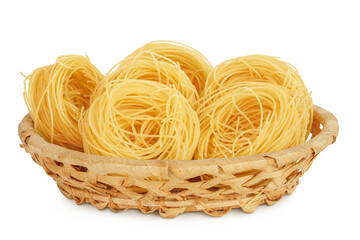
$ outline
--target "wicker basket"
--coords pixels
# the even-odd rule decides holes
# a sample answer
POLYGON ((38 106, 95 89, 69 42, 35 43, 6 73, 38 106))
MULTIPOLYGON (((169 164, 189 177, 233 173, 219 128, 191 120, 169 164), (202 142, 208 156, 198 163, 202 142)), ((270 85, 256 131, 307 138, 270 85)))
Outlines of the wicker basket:
POLYGON ((144 213, 150 213, 157 210, 162 217, 172 218, 185 211, 203 211, 212 216, 221 216, 227 213, 233 208, 240 208, 246 212, 253 212, 259 204, 266 203, 270 205, 280 200, 285 193, 291 194, 295 187, 299 182, 299 178, 308 170, 316 156, 324 149, 335 141, 338 134, 338 124, 334 115, 319 107, 314 106, 314 122, 312 128, 312 139, 305 143, 285 150, 257 155, 234 158, 210 159, 191 161, 171 160, 155 160, 151 161, 115 158, 93 155, 70 150, 47 142, 34 130, 32 119, 29 115, 25 116, 19 126, 19 135, 22 142, 21 146, 31 155, 33 160, 43 168, 47 174, 55 180, 61 192, 68 198, 74 199, 77 204, 90 203, 99 209, 110 208, 117 213, 132 208, 138 208, 144 213), (323 125, 322 131, 319 124, 323 125))

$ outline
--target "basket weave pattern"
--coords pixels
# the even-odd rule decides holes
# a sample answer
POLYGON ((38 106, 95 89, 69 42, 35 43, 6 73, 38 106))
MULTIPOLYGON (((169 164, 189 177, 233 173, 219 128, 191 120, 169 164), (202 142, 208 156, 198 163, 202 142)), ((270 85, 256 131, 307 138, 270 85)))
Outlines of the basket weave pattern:
POLYGON ((253 212, 259 204, 267 203, 271 205, 280 200, 285 193, 291 194, 295 187, 299 182, 299 178, 307 171, 318 154, 329 145, 335 141, 338 133, 338 124, 334 115, 319 107, 314 106, 314 122, 312 128, 312 139, 307 142, 285 150, 257 155, 233 158, 209 159, 191 161, 171 160, 155 160, 151 161, 115 158, 93 155, 70 150, 47 142, 35 132, 33 122, 30 115, 25 116, 19 126, 19 135, 22 142, 21 146, 31 155, 33 160, 43 168, 47 174, 55 180, 61 192, 68 198, 74 199, 77 204, 90 203, 99 209, 110 208, 117 213, 132 208, 140 209, 144 213, 149 213, 158 210, 161 216, 171 218, 185 211, 203 211, 212 216, 221 216, 227 213, 233 208, 240 208, 246 212, 253 212))

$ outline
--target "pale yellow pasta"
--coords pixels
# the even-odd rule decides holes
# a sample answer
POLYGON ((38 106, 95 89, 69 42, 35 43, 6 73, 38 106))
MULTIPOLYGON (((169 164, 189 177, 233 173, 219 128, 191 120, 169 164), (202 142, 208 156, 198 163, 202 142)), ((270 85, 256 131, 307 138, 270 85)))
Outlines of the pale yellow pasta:
POLYGON ((130 56, 140 55, 147 51, 153 52, 158 60, 166 61, 169 59, 179 64, 181 68, 189 78, 193 84, 196 88, 199 94, 204 88, 206 80, 208 73, 213 69, 210 63, 205 57, 205 56, 198 51, 184 44, 172 41, 154 41, 146 44, 131 54, 130 56))
POLYGON ((126 79, 137 80, 147 80, 161 83, 168 86, 174 86, 191 104, 195 109, 199 96, 195 87, 190 80, 187 75, 183 72, 178 64, 168 59, 168 61, 159 61, 157 58, 155 53, 147 52, 146 53, 132 57, 128 57, 114 66, 107 75, 102 83, 97 88, 94 98, 95 98, 102 93, 104 88, 103 85, 114 81, 126 79))
POLYGON ((227 60, 218 65, 209 73, 205 88, 202 94, 202 98, 205 99, 211 98, 214 93, 220 91, 228 85, 240 82, 262 82, 274 84, 284 87, 290 90, 289 94, 296 97, 299 101, 305 101, 306 109, 301 109, 306 116, 305 118, 310 120, 308 123, 306 136, 310 133, 313 116, 312 100, 304 82, 295 67, 288 63, 280 60, 276 57, 261 55, 249 55, 247 56, 239 57, 227 60))
POLYGON ((90 98, 98 82, 102 80, 103 76, 100 72, 90 61, 88 57, 76 55, 67 55, 58 57, 55 64, 39 68, 33 71, 24 81, 24 97, 31 116, 34 122, 35 129, 48 141, 70 149, 81 151, 83 149, 82 142, 78 127, 78 123, 81 111, 87 109, 89 105, 90 98))
POLYGON ((298 145, 306 141, 310 133, 313 117, 313 108, 311 96, 298 72, 293 66, 274 57, 262 55, 251 55, 227 60, 213 68, 202 54, 185 45, 168 41, 155 41, 147 44, 137 50, 113 67, 105 77, 86 57, 77 55, 60 56, 54 64, 36 69, 24 81, 24 97, 36 129, 46 141, 71 149, 106 156, 132 159, 153 160, 184 160, 237 157, 281 150, 298 145))
POLYGON ((151 160, 156 159, 181 160, 191 160, 197 145, 200 133, 199 121, 196 113, 186 98, 177 90, 172 86, 168 86, 154 81, 125 79, 127 80, 114 80, 103 85, 103 92, 93 102, 80 122, 81 133, 83 138, 84 148, 85 153, 89 153, 122 158, 151 160))
POLYGON ((275 84, 262 82, 234 82, 225 86, 218 90, 213 91, 211 95, 204 99, 198 111, 200 123, 201 134, 194 159, 236 157, 256 154, 280 150, 295 146, 305 141, 310 120, 308 112, 307 99, 299 98, 296 93, 294 97, 289 89, 275 84))

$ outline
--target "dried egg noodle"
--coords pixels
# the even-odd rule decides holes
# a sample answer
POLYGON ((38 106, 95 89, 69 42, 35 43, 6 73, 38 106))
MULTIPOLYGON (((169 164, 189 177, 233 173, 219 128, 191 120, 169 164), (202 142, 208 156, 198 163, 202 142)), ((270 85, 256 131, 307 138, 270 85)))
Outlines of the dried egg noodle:
POLYGON ((285 62, 278 59, 279 58, 263 55, 250 55, 247 56, 230 59, 221 63, 214 68, 209 74, 203 94, 202 93, 203 99, 210 99, 215 92, 221 92, 223 88, 230 84, 238 82, 265 82, 275 84, 289 89, 291 96, 296 96, 297 101, 305 100, 305 107, 301 111, 306 115, 304 119, 309 119, 306 136, 310 133, 313 116, 312 100, 308 91, 301 77, 295 67, 285 62))
POLYGON ((295 97, 290 94, 290 90, 284 87, 268 83, 258 82, 241 82, 228 85, 221 90, 215 93, 203 103, 198 113, 200 122, 201 134, 196 152, 195 159, 230 157, 236 157, 280 150, 295 146, 305 141, 309 120, 308 115, 303 113, 308 109, 305 101, 297 101, 296 96, 295 97))
POLYGON ((179 63, 181 68, 189 78, 200 94, 203 89, 209 72, 211 71, 212 67, 208 60, 198 51, 186 45, 177 42, 169 41, 154 41, 146 44, 128 56, 133 56, 140 55, 146 51, 150 51, 157 54, 156 58, 163 61, 169 59, 177 63, 179 63))
POLYGON ((149 160, 184 160, 235 157, 282 150, 305 142, 310 133, 313 117, 313 108, 311 96, 298 72, 293 66, 274 57, 262 55, 251 55, 227 60, 213 68, 203 55, 186 45, 168 41, 157 41, 149 43, 138 49, 113 67, 105 78, 86 56, 70 55, 58 57, 55 64, 36 69, 24 81, 24 98, 34 123, 34 127, 45 140, 67 148, 88 153, 114 157, 149 160))
POLYGON ((33 71, 24 81, 24 98, 31 116, 34 122, 35 129, 48 141, 73 150, 82 150, 82 139, 79 132, 78 123, 81 110, 89 108, 89 100, 97 83, 102 80, 103 76, 87 57, 76 55, 67 55, 58 57, 55 64, 39 68, 33 71))
POLYGON ((198 112, 201 129, 201 135, 194 159, 226 157, 234 157, 281 150, 303 143, 307 139, 312 123, 313 111, 311 97, 296 69, 289 64, 272 57, 261 55, 252 55, 231 59, 216 66, 209 75, 201 98, 198 112))
POLYGON ((84 142, 84 152, 114 157, 149 160, 156 159, 183 160, 191 160, 195 151, 200 134, 200 130, 198 117, 186 98, 172 86, 168 86, 154 81, 128 79, 109 82, 103 85, 104 89, 103 93, 97 97, 86 112, 80 123, 81 132, 84 142))
POLYGON ((172 85, 187 98, 194 107, 199 98, 199 96, 195 87, 191 82, 187 75, 183 72, 178 64, 169 59, 166 61, 160 61, 156 59, 162 56, 154 56, 158 54, 150 52, 144 52, 143 54, 126 58, 112 68, 102 84, 100 84, 98 89, 96 92, 96 96, 103 91, 103 84, 113 81, 125 79, 133 79, 155 81, 169 86, 172 85))

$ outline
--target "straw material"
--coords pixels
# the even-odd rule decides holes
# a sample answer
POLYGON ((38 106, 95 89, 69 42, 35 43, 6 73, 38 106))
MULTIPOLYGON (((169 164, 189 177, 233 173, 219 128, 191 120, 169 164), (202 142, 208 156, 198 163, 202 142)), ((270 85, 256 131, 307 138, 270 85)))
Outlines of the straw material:
POLYGON ((338 134, 338 124, 334 115, 318 106, 314 106, 314 122, 312 128, 312 139, 302 144, 285 150, 257 155, 233 158, 208 159, 188 161, 174 160, 139 160, 114 158, 87 154, 67 149, 47 142, 40 136, 36 132, 30 115, 25 116, 19 126, 19 135, 22 142, 21 146, 31 155, 33 160, 43 168, 47 174, 55 180, 61 192, 68 198, 74 199, 77 204, 90 203, 99 209, 110 208, 117 213, 132 208, 138 208, 144 213, 148 213, 158 210, 161 217, 172 218, 185 211, 203 211, 212 216, 223 216, 233 208, 240 208, 246 212, 253 212, 259 204, 267 203, 271 205, 280 200, 285 193, 291 194, 295 187, 299 183, 299 179, 310 167, 313 161, 320 152, 335 141, 338 134))

